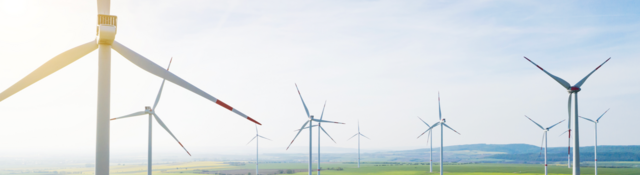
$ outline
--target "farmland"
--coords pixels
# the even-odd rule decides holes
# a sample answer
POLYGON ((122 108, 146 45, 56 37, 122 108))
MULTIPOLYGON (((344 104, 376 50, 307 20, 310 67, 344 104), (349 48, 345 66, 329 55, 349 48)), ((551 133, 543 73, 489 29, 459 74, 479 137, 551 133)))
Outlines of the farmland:
MULTIPOLYGON (((433 173, 428 173, 429 169, 428 164, 420 163, 404 163, 400 162, 384 163, 364 162, 359 169, 356 164, 346 163, 323 163, 323 167, 322 174, 329 175, 398 175, 438 174, 439 168, 436 164, 433 168, 433 173)), ((162 164, 154 165, 154 174, 192 175, 197 174, 246 174, 250 173, 255 175, 255 165, 250 163, 237 162, 231 163, 225 162, 200 161, 196 162, 191 162, 168 164, 162 164)), ((519 175, 529 175, 544 174, 543 166, 539 164, 445 164, 445 173, 456 175, 487 175, 491 174, 504 175, 518 174, 519 175)), ((67 165, 69 166, 56 168, 52 167, 31 167, 7 168, 0 170, 0 174, 31 174, 35 175, 54 174, 93 174, 93 167, 83 167, 79 165, 67 165)), ((269 163, 260 165, 261 174, 306 174, 307 168, 307 164, 301 163, 269 163)), ((640 165, 640 162, 603 162, 603 164, 607 164, 612 167, 615 165, 632 165, 625 168, 599 168, 599 174, 604 175, 635 175, 640 174, 640 169, 635 165, 640 165)), ((111 166, 111 174, 132 174, 141 175, 146 174, 146 165, 140 164, 120 165, 116 164, 111 166)), ((570 174, 572 170, 561 164, 549 165, 549 174, 570 174)), ((593 174, 593 167, 582 167, 582 174, 593 174)))

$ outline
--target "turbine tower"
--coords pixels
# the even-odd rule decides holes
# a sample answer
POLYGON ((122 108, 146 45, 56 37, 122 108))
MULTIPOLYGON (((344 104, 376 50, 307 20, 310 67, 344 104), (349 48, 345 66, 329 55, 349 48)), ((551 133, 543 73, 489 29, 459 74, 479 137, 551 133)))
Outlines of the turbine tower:
MULTIPOLYGON (((317 175, 320 175, 321 167, 321 161, 320 157, 321 153, 320 154, 321 148, 320 144, 321 132, 319 131, 323 131, 334 143, 336 143, 334 139, 327 133, 321 125, 321 123, 318 123, 318 125, 314 125, 310 127, 319 127, 318 128, 318 156, 317 175)), ((325 102, 325 106, 324 104, 320 120, 322 120, 324 111, 326 104, 326 100, 325 102)), ((302 130, 309 128, 309 127, 306 127, 302 130)), ((296 130, 294 131, 300 131, 298 130, 300 129, 296 130)))
POLYGON ((599 118, 595 120, 596 121, 580 116, 580 118, 582 118, 586 120, 594 123, 595 127, 594 138, 595 136, 594 151, 594 167, 595 175, 597 175, 597 126, 599 122, 600 119, 607 113, 609 109, 607 109, 599 118))
POLYGON ((97 0, 98 13, 97 16, 97 32, 95 40, 86 43, 66 51, 56 56, 4 91, 0 95, 0 102, 14 94, 40 80, 72 63, 91 52, 97 49, 99 50, 98 63, 98 87, 96 141, 95 175, 109 175, 109 147, 110 117, 111 49, 113 49, 135 65, 146 71, 176 84, 205 98, 259 125, 260 123, 228 105, 158 65, 115 40, 117 28, 117 16, 110 15, 110 0, 97 0))
MULTIPOLYGON (((427 140, 427 144, 429 144, 430 148, 429 158, 430 172, 432 172, 432 131, 429 131, 428 137, 427 140)), ((426 125, 428 126, 426 127, 430 127, 430 125, 428 124, 423 120, 419 117, 418 118, 426 125)))
MULTIPOLYGON (((306 105, 296 84, 296 88, 298 92, 308 118, 308 119, 298 131, 298 132, 290 144, 287 148, 287 151, 297 137, 305 128, 308 124, 310 126, 309 131, 309 155, 308 174, 311 175, 312 173, 312 131, 313 123, 311 122, 325 123, 329 123, 344 124, 344 123, 329 121, 324 120, 320 119, 314 119, 314 116, 310 114, 306 105)), ((323 110, 324 112, 324 108, 323 106, 323 110)))
POLYGON ((259 161, 258 157, 259 139, 262 138, 271 141, 271 140, 267 138, 260 135, 259 135, 257 127, 257 124, 256 127, 256 134, 247 144, 247 145, 253 141, 255 138, 256 142, 256 175, 259 175, 259 161))
POLYGON ((572 86, 564 80, 558 77, 553 75, 548 72, 526 57, 523 57, 526 59, 537 67, 556 81, 560 84, 567 90, 569 94, 568 103, 568 123, 569 143, 570 145, 571 141, 571 109, 572 95, 575 94, 574 113, 574 122, 575 122, 574 126, 573 149, 573 175, 580 175, 580 163, 579 140, 578 109, 578 94, 581 90, 581 87, 587 79, 590 76, 603 65, 611 59, 609 58, 600 65, 592 71, 576 84, 572 86))
POLYGON ((545 171, 545 175, 549 174, 548 173, 547 160, 547 132, 552 128, 566 120, 563 120, 547 128, 542 127, 542 126, 527 116, 525 114, 525 118, 526 117, 534 123, 543 130, 544 149, 544 155, 545 171))
MULTIPOLYGON (((180 145, 187 153, 191 156, 190 154, 177 138, 176 138, 164 123, 157 115, 155 112, 156 106, 157 106, 160 99, 165 81, 164 79, 161 84, 161 86, 154 103, 153 107, 146 106, 144 111, 141 111, 137 112, 127 115, 121 117, 113 118, 110 120, 114 120, 132 117, 139 116, 147 114, 149 115, 148 134, 148 169, 147 174, 150 175, 152 174, 152 127, 153 117, 155 117, 158 124, 162 126, 180 145)), ((171 62, 171 60, 168 67, 167 66, 167 70, 168 72, 171 62)))
POLYGON ((442 117, 441 113, 440 100, 440 96, 438 92, 438 96, 439 114, 439 118, 440 120, 436 123, 434 124, 430 127, 417 138, 419 138, 426 133, 432 130, 434 127, 439 126, 440 126, 441 130, 441 135, 440 158, 440 175, 444 174, 443 173, 443 126, 448 128, 457 133, 460 135, 462 135, 456 131, 446 124, 446 120, 443 118, 442 117))
POLYGON ((360 136, 362 136, 368 139, 371 139, 365 136, 366 135, 361 134, 359 126, 359 120, 358 122, 358 133, 348 139, 347 141, 353 138, 353 137, 358 136, 358 168, 360 168, 360 136))

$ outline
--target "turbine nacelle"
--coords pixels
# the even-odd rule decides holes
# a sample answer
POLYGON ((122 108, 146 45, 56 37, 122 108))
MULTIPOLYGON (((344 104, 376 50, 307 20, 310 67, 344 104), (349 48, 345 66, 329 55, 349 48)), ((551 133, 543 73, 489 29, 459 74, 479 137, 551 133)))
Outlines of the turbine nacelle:
POLYGON ((570 87, 568 91, 570 93, 575 93, 581 91, 581 88, 574 86, 572 87, 570 87))
POLYGON ((110 45, 113 44, 117 30, 117 16, 113 15, 107 15, 99 14, 98 16, 97 33, 96 40, 98 44, 106 44, 110 45))
POLYGON ((152 110, 150 106, 145 106, 145 113, 148 114, 152 113, 152 110))

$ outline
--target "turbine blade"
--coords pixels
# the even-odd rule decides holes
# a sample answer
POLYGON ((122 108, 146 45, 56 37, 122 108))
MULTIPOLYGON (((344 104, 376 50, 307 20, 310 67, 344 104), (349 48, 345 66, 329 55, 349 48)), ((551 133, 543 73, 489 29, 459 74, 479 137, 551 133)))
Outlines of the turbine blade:
POLYGON ((429 127, 430 127, 430 125, 424 121, 424 120, 419 117, 418 117, 421 121, 429 127))
POLYGON ((323 109, 321 115, 320 120, 322 120, 324 112, 324 110, 326 106, 326 100, 323 106, 323 109))
POLYGON ((364 135, 360 133, 360 135, 366 138, 371 140, 371 139, 364 135))
POLYGON ((137 112, 123 116, 110 119, 110 120, 114 120, 126 118, 131 117, 143 115, 147 114, 146 111, 140 111, 138 112, 137 112))
POLYGON ((446 127, 459 134, 460 136, 461 134, 460 133, 453 129, 451 127, 444 123, 441 124, 446 127))
POLYGON ((301 132, 305 126, 311 122, 312 121, 307 121, 301 128, 293 139, 289 146, 288 146, 286 150, 290 149, 289 148, 295 140, 297 137, 301 132))
POLYGON ((540 148, 540 152, 539 157, 541 156, 543 148, 544 140, 544 133, 543 131, 543 135, 540 148))
POLYGON ((356 134, 354 135, 347 140, 347 141, 353 138, 359 134, 356 134))
POLYGON ((335 142, 333 143, 337 143, 325 130, 324 128, 320 126, 320 129, 329 137, 330 137, 331 140, 335 142))
POLYGON ((98 15, 99 14, 109 15, 110 13, 110 0, 97 0, 98 15))
POLYGON ((547 128, 547 130, 548 130, 563 122, 566 120, 563 120, 547 128))
POLYGON ((427 138, 427 146, 429 144, 430 140, 430 139, 432 136, 432 130, 430 130, 428 135, 427 138))
POLYGON ((438 108, 439 112, 439 120, 442 120, 441 110, 440 99, 440 94, 438 91, 438 106, 439 110, 438 108))
POLYGON ((545 130, 546 129, 539 124, 527 116, 525 114, 526 119, 527 118, 541 128, 541 129, 545 130))
POLYGON ((571 111, 572 95, 574 93, 569 93, 568 104, 568 130, 572 129, 571 128, 571 111))
POLYGON ((441 124, 440 122, 437 123, 428 128, 427 130, 417 137, 418 138, 419 138, 426 133, 431 130, 435 127, 441 124))
POLYGON ((191 155, 188 151, 174 135, 168 128, 160 118, 154 113, 152 113, 152 114, 158 123, 159 124, 174 138, 187 153, 191 156, 191 155))
POLYGON ((249 120, 261 126, 261 124, 255 120, 232 107, 205 92, 193 85, 151 61, 132 50, 128 48, 116 41, 115 40, 111 47, 124 57, 139 67, 155 75, 165 79, 178 85, 203 97, 233 112, 240 116, 249 120))
POLYGON ((54 57, 23 78, 19 81, 8 88, 0 94, 0 102, 25 88, 59 70, 79 59, 98 48, 96 41, 92 41, 66 51, 54 57))
MULTIPOLYGON (((163 89, 163 87, 165 83, 165 79, 163 79, 162 83, 156 98, 152 109, 155 110, 156 106, 157 106, 161 96, 163 89)), ((167 70, 168 72, 172 61, 172 57, 170 61, 170 62, 167 68, 167 70)))
POLYGON ((559 135, 560 136, 561 136, 568 132, 570 130, 565 130, 564 132, 559 135))
POLYGON ((581 118, 591 122, 596 123, 596 122, 590 119, 580 116, 579 117, 581 118))
POLYGON ((606 60, 600 65, 591 72, 575 85, 576 87, 580 88, 584 83, 587 79, 591 75, 602 66, 611 59, 609 58, 606 60))
POLYGON ((555 80, 564 87, 568 90, 572 87, 571 86, 569 83, 562 79, 556 76, 551 74, 532 61, 526 57, 523 57, 526 59, 537 67, 545 73, 555 80))
POLYGON ((296 88, 298 92, 302 102, 305 109, 305 111, 308 117, 310 117, 310 114, 306 105, 302 97, 298 87, 297 88, 297 84, 295 84, 296 88))
MULTIPOLYGON (((309 127, 305 127, 301 129, 297 129, 293 131, 298 131, 308 129, 309 127)), ((311 127, 315 127, 319 125, 312 125, 311 127)))
POLYGON ((258 135, 258 137, 271 141, 272 141, 272 140, 262 136, 258 135))
POLYGON ((246 145, 247 145, 252 142, 252 141, 258 137, 257 135, 253 137, 246 145))
POLYGON ((596 121, 596 122, 600 122, 598 121, 607 113, 609 109, 607 109, 596 121))
POLYGON ((346 124, 344 123, 331 121, 323 120, 315 119, 311 119, 314 121, 322 123, 331 123, 342 124, 346 124))

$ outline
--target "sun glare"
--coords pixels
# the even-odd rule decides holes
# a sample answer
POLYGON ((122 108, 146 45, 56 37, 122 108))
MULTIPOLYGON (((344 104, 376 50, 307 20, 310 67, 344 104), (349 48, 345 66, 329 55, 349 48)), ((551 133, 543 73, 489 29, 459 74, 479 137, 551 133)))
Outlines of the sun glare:
POLYGON ((26 6, 26 1, 20 0, 0 0, 0 6, 3 13, 11 15, 17 15, 22 14, 25 12, 26 6))

